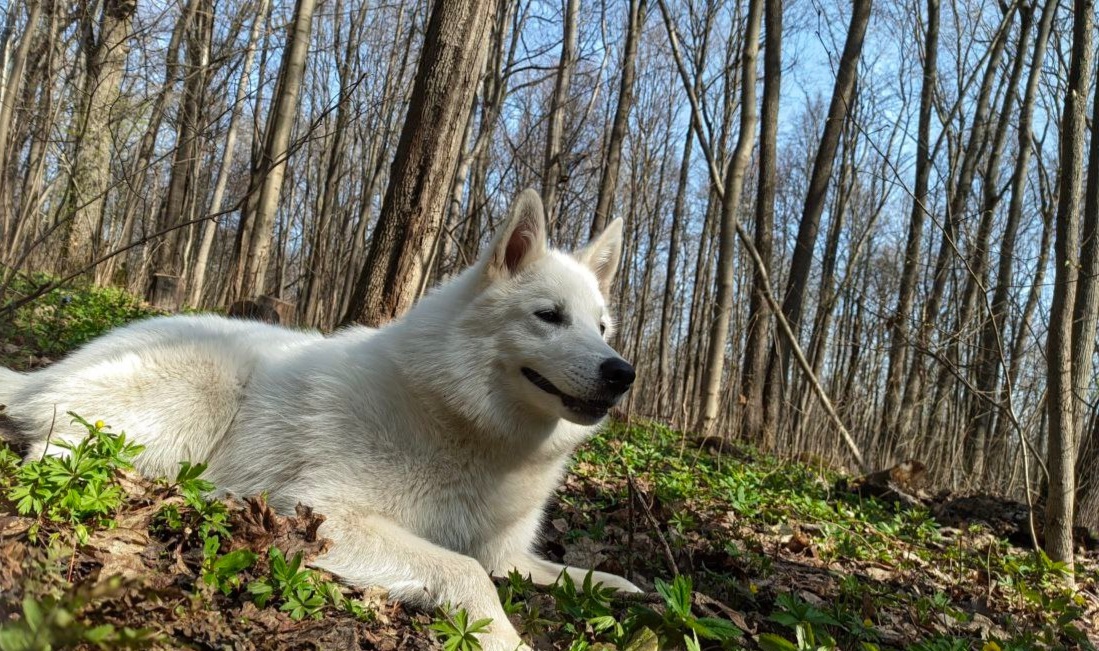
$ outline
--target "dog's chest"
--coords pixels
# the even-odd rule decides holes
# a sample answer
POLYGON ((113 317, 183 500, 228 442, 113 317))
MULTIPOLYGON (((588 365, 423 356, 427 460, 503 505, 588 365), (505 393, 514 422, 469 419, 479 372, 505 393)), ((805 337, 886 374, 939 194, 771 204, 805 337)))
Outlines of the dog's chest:
POLYGON ((553 468, 525 468, 521 471, 505 470, 481 461, 460 462, 454 458, 423 468, 423 481, 410 494, 405 513, 418 534, 450 549, 464 553, 473 553, 503 536, 508 536, 529 521, 535 527, 542 508, 552 491, 557 474, 553 468))

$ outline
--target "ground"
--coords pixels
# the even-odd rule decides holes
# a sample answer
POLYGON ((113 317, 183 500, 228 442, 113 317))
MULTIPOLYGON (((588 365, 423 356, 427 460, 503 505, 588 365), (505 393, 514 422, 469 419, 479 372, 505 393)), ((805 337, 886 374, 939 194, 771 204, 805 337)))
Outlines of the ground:
MULTIPOLYGON (((626 575, 650 592, 627 600, 586 584, 535 588, 519 576, 498 578, 501 597, 516 626, 538 649, 905 649, 922 650, 1093 649, 1099 642, 1099 557, 1082 547, 1073 591, 1064 587, 1064 569, 1032 550, 1015 513, 1021 506, 994 496, 917 496, 872 489, 808 459, 784 460, 738 445, 703 444, 654 422, 616 422, 581 450, 546 519, 544 553, 555 560, 626 575)), ((389 649, 475 649, 478 624, 459 611, 419 612, 386 602, 383 594, 347 589, 305 565, 326 543, 315 535, 323 515, 301 509, 293 519, 276 516, 259 497, 243 501, 207 502, 201 466, 183 466, 178 476, 149 482, 126 468, 140 444, 140 432, 118 433, 84 413, 89 436, 68 462, 49 460, 20 466, 11 451, 0 448, 0 651, 19 649, 122 647, 271 649, 332 648, 389 649)), ((119 292, 55 291, 0 327, 0 363, 19 368, 41 366, 111 325, 144 315, 146 309, 119 292)))

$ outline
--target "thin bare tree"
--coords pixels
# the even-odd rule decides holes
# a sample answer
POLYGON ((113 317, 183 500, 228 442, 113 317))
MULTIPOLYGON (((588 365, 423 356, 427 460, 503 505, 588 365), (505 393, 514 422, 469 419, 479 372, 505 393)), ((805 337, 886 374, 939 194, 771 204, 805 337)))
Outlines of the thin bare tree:
MULTIPOLYGON (((1073 4, 1073 33, 1068 82, 1061 121, 1059 148, 1060 179, 1056 213, 1055 278, 1047 343, 1048 387, 1048 427, 1047 460, 1049 479, 1045 523, 1045 552, 1055 561, 1065 562, 1071 578, 1073 570, 1073 537, 1075 490, 1075 466, 1082 410, 1075 392, 1078 379, 1091 373, 1091 359, 1081 360, 1079 356, 1094 344, 1077 341, 1080 336, 1094 340, 1097 303, 1094 286, 1099 278, 1081 275, 1081 203, 1080 192, 1083 178, 1088 79, 1091 73, 1094 2, 1090 0, 1075 0, 1073 4), (1077 326, 1075 318, 1082 318, 1084 322, 1077 326)), ((1087 241, 1089 250, 1096 245, 1087 241)))
POLYGON ((261 294, 265 291, 275 217, 285 174, 291 134, 298 110, 299 95, 307 57, 315 5, 315 0, 296 0, 293 18, 289 24, 286 50, 283 57, 272 108, 268 116, 264 145, 258 160, 253 161, 252 179, 246 204, 242 210, 236 248, 236 269, 233 291, 233 297, 246 297, 261 294))
POLYGON ((628 0, 627 15, 626 38, 623 54, 618 100, 610 131, 595 210, 589 234, 591 238, 602 232, 611 214, 611 205, 616 191, 620 166, 622 145, 625 135, 630 111, 633 106, 638 46, 647 8, 647 0, 628 0))
POLYGON ((721 207, 717 269, 718 276, 714 318, 710 329, 708 354, 703 368, 701 402, 696 430, 704 434, 711 433, 718 416, 720 391, 722 386, 733 299, 734 268, 733 262, 738 214, 745 175, 754 148, 757 116, 756 95, 757 61, 764 0, 753 0, 749 3, 741 59, 740 128, 735 148, 726 169, 721 207))
POLYGON ((565 125, 565 109, 569 99, 573 70, 576 64, 577 54, 578 27, 580 4, 579 0, 564 0, 563 10, 561 55, 558 62, 555 85, 551 99, 548 118, 542 169, 542 179, 541 194, 546 213, 547 223, 551 233, 559 233, 559 226, 557 220, 559 187, 564 180, 564 170, 562 144, 565 125))

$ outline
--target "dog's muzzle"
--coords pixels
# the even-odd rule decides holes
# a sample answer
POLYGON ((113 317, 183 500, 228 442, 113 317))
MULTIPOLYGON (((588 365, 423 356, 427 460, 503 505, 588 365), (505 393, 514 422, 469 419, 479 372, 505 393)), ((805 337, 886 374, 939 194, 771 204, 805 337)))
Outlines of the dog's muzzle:
POLYGON ((520 370, 529 381, 543 391, 560 398, 564 406, 574 413, 591 418, 601 418, 615 405, 632 384, 635 377, 635 372, 632 366, 620 358, 609 358, 600 366, 600 378, 605 394, 597 398, 582 398, 570 395, 561 390, 546 378, 529 367, 524 367, 520 370))

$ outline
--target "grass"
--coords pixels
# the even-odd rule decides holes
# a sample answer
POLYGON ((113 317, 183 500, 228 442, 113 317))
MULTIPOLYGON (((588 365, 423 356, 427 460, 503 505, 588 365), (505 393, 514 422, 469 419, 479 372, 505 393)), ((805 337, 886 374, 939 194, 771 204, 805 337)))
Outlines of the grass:
MULTIPOLYGON (((657 423, 616 423, 581 449, 546 519, 543 553, 555 560, 627 575, 650 592, 641 598, 621 598, 589 580, 537 588, 519 574, 497 578, 501 602, 522 635, 537 648, 584 649, 949 650, 1094 649, 1097 638, 1097 559, 1084 555, 1076 567, 1077 591, 1062 587, 1066 568, 1035 552, 1014 546, 978 522, 945 528, 928 509, 908 508, 842 490, 837 473, 733 445, 718 454, 657 423)), ((350 590, 305 565, 327 544, 315 536, 320 517, 304 508, 290 518, 273 513, 260 497, 242 502, 211 500, 201 464, 182 464, 175 477, 150 480, 136 476, 129 465, 140 452, 140 432, 115 433, 106 422, 81 420, 89 433, 66 460, 48 458, 23 464, 0 444, 0 651, 59 648, 322 647, 477 649, 484 623, 453 607, 431 614, 405 610, 372 591, 350 590)), ((26 308, 4 327, 11 361, 53 357, 117 324, 153 313, 138 302, 109 290, 86 289, 52 293, 45 303, 26 308)))

